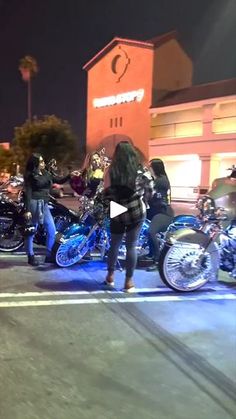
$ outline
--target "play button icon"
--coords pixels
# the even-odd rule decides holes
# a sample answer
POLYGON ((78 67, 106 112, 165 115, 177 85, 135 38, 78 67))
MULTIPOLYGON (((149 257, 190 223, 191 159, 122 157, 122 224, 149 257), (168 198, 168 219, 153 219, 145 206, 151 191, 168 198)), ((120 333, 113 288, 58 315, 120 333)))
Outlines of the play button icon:
POLYGON ((129 210, 125 207, 121 205, 114 201, 110 201, 110 218, 114 218, 128 211, 129 210))

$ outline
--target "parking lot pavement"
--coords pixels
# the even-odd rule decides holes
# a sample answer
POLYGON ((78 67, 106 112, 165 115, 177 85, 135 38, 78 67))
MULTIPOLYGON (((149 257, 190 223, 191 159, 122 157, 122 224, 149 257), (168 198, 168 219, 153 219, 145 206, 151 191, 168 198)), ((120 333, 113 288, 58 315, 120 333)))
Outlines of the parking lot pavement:
MULTIPOLYGON (((80 291, 97 291, 101 289, 106 273, 106 264, 100 261, 92 261, 88 262, 84 261, 69 268, 60 268, 55 265, 49 264, 43 264, 38 267, 34 268, 28 265, 26 256, 23 251, 9 255, 0 253, 0 292, 13 292, 21 291, 21 292, 54 290, 55 291, 61 291, 66 290, 71 291, 75 290, 80 291)), ((159 289, 166 290, 173 293, 173 291, 168 289, 162 282, 159 276, 158 272, 148 272, 144 269, 136 269, 135 274, 135 282, 137 289, 150 291, 159 289)), ((236 281, 232 280, 226 272, 219 271, 219 279, 213 283, 210 283, 210 288, 220 286, 226 286, 230 284, 235 285, 236 281)), ((116 289, 121 290, 123 286, 124 276, 124 272, 116 270, 116 289)), ((44 249, 39 247, 37 252, 42 254, 37 257, 43 261, 44 255, 43 256, 44 249)))
POLYGON ((26 255, 0 255, 0 303, 1 325, 0 359, 1 363, 0 404, 1 418, 8 419, 94 418, 113 419, 197 419, 202 418, 235 419, 235 285, 221 277, 219 282, 210 283, 200 291, 183 295, 168 289, 162 284, 156 272, 135 271, 136 294, 126 295, 121 291, 124 279, 124 272, 116 271, 115 290, 105 289, 102 283, 106 273, 106 265, 98 261, 82 263, 67 269, 60 269, 52 265, 33 268, 26 264, 26 255))

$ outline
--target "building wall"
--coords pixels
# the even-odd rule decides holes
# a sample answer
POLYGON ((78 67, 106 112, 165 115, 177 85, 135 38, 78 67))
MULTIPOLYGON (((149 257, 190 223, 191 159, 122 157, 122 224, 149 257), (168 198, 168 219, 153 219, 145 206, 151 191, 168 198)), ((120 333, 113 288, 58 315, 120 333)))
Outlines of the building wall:
POLYGON ((168 112, 168 109, 165 113, 157 114, 152 114, 151 123, 151 128, 150 139, 163 139, 194 136, 198 136, 202 135, 203 126, 202 123, 203 111, 202 107, 197 107, 192 109, 187 109, 177 110, 173 112, 168 112))
POLYGON ((151 107, 152 103, 158 103, 164 93, 188 87, 192 84, 193 67, 190 59, 174 38, 155 48, 148 46, 135 44, 131 41, 121 40, 118 44, 110 45, 106 52, 97 57, 88 67, 87 118, 87 151, 105 147, 108 155, 112 155, 115 146, 122 138, 131 139, 144 153, 148 158, 160 157, 165 161, 172 185, 173 197, 180 198, 194 199, 200 191, 206 191, 214 179, 226 171, 226 167, 236 163, 236 96, 228 96, 157 108, 151 107), (137 96, 125 103, 121 103, 119 95, 135 91, 137 96), (137 100, 140 90, 144 92, 144 96, 137 100))
POLYGON ((234 99, 233 101, 229 101, 221 103, 221 102, 216 103, 212 110, 212 132, 216 134, 218 133, 221 134, 227 133, 236 132, 236 102, 234 99))
POLYGON ((153 103, 157 103, 156 101, 160 100, 166 92, 174 91, 191 86, 192 85, 193 69, 192 61, 185 52, 176 39, 172 39, 154 50, 153 79, 153 103))
POLYGON ((110 143, 123 135, 131 138, 136 146, 138 146, 147 156, 148 150, 148 142, 150 131, 149 109, 151 105, 152 77, 153 61, 153 50, 149 48, 140 47, 122 44, 123 45, 117 45, 95 64, 88 72, 87 119, 87 149, 90 150, 97 148, 108 139, 110 143), (144 95, 141 101, 134 100, 128 103, 117 104, 98 108, 94 107, 94 99, 107 97, 124 93, 136 91, 140 89, 144 89, 144 95), (125 67, 124 63, 126 59, 128 63, 124 75, 118 80, 125 67), (111 71, 114 64, 117 72, 111 71), (120 55, 122 57, 115 62, 116 58, 120 55))
POLYGON ((236 163, 236 97, 232 96, 227 98, 216 98, 188 104, 177 105, 169 107, 156 109, 151 111, 151 120, 149 148, 149 154, 150 158, 159 157, 164 160, 171 179, 173 191, 172 195, 177 198, 179 197, 194 198, 199 190, 203 192, 209 189, 214 179, 221 176, 227 176, 226 169, 236 163))

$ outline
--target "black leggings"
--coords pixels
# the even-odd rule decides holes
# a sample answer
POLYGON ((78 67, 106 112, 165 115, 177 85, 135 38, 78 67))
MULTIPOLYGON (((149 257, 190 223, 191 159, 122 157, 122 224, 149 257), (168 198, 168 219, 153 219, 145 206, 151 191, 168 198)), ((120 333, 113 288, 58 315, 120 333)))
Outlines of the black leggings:
POLYGON ((126 233, 125 243, 126 249, 126 277, 132 278, 134 270, 136 266, 137 260, 137 252, 136 247, 140 232, 143 224, 143 220, 135 224, 129 225, 125 225, 111 220, 110 231, 111 229, 111 241, 110 248, 108 254, 108 272, 113 273, 115 269, 117 261, 118 256, 119 248, 121 244, 124 233, 126 233))
POLYGON ((157 236, 157 233, 164 232, 165 232, 172 221, 174 216, 174 214, 173 210, 170 206, 166 214, 162 214, 162 213, 156 215, 152 218, 149 230, 149 237, 150 255, 153 256, 155 262, 159 261, 160 251, 160 242, 157 236))

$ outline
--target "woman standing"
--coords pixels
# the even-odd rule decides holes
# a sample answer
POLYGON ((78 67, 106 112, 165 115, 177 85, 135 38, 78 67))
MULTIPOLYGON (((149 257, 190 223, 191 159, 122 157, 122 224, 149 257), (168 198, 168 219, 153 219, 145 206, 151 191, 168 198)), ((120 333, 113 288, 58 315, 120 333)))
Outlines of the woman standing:
MULTIPOLYGON (((53 218, 49 209, 48 203, 50 190, 53 183, 63 183, 70 179, 70 174, 62 178, 57 177, 45 169, 45 163, 43 157, 37 153, 33 153, 29 158, 26 165, 24 176, 24 187, 25 205, 26 211, 24 215, 27 222, 33 225, 35 231, 38 225, 43 225, 46 231, 46 245, 47 251, 45 261, 45 263, 49 263, 53 262, 51 255, 51 250, 54 243, 56 230, 53 218)), ((28 257, 28 265, 37 266, 38 264, 37 260, 35 259, 33 245, 34 234, 28 234, 25 239, 25 246, 28 257)))
POLYGON ((126 275, 124 287, 124 291, 129 292, 134 291, 133 275, 137 260, 137 254, 136 247, 142 225, 146 215, 146 207, 143 198, 147 188, 151 187, 152 178, 145 175, 140 164, 140 159, 134 147, 128 141, 122 141, 116 147, 112 162, 105 175, 104 183, 105 193, 110 199, 127 208, 127 211, 120 215, 111 219, 110 223, 111 241, 110 248, 108 254, 108 273, 104 284, 110 286, 114 286, 114 273, 117 261, 119 248, 125 232, 126 248, 126 275))
POLYGON ((154 192, 153 196, 149 202, 148 217, 151 221, 149 232, 150 259, 154 261, 153 265, 146 269, 149 271, 152 271, 158 269, 158 263, 160 252, 160 243, 157 236, 157 233, 166 231, 169 225, 172 221, 174 216, 174 212, 170 204, 171 188, 169 180, 165 170, 164 162, 160 159, 156 158, 156 159, 151 160, 150 165, 154 178, 154 192))
POLYGON ((89 198, 93 198, 101 181, 103 180, 104 172, 103 168, 101 164, 101 158, 99 152, 93 152, 92 154, 88 154, 85 159, 82 169, 72 178, 70 183, 73 190, 79 195, 87 196, 89 198))

